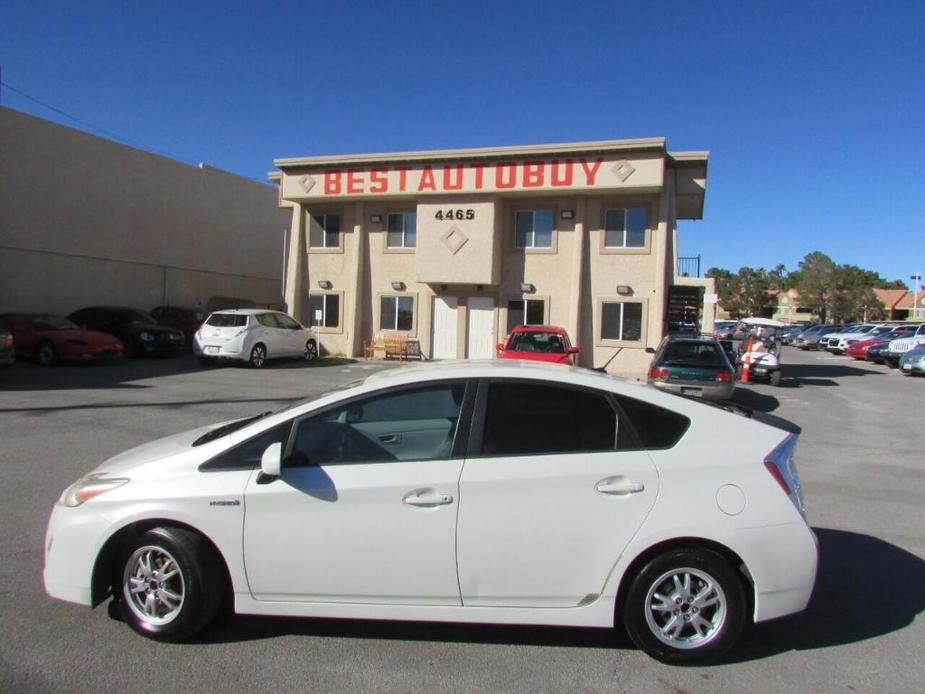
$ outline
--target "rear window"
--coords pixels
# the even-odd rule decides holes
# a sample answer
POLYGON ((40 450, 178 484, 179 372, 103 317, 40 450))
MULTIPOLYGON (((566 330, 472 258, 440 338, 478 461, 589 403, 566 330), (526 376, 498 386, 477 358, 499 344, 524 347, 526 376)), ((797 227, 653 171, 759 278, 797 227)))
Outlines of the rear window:
POLYGON ((677 342, 667 345, 664 354, 659 363, 670 365, 709 366, 721 367, 725 365, 723 359, 715 345, 710 343, 684 342, 677 342))
POLYGON ((552 333, 531 331, 515 333, 511 338, 508 349, 512 351, 527 352, 558 353, 565 353, 564 343, 561 336, 556 333, 552 333))
POLYGON ((206 322, 209 325, 215 327, 244 327, 247 323, 247 316, 238 314, 212 314, 206 322))

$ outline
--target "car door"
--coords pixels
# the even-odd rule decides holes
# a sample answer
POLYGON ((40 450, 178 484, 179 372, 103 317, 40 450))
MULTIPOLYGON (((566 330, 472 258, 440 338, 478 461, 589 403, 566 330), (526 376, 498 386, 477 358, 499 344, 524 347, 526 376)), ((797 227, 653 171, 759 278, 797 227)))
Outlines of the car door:
POLYGON ((420 384, 361 397, 296 421, 287 449, 281 476, 269 482, 255 474, 246 488, 244 555, 251 594, 259 600, 395 604, 460 605, 455 549, 459 476, 462 466, 461 449, 453 450, 462 415, 465 381, 420 384))
POLYGON ((303 330, 301 325, 289 316, 278 312, 275 316, 281 334, 285 340, 288 354, 295 356, 300 356, 304 354, 307 337, 307 331, 303 330))
POLYGON ((460 481, 460 504, 457 541, 460 587, 464 606, 574 607, 598 597, 614 564, 653 506, 658 490, 658 474, 647 452, 634 445, 629 427, 620 419, 611 398, 604 392, 539 381, 492 380, 481 385, 473 421, 472 451, 467 456, 460 481))
POLYGON ((267 354, 269 358, 273 358, 290 355, 285 341, 281 337, 282 332, 278 325, 275 314, 271 313, 262 313, 255 316, 257 323, 253 344, 259 342, 264 344, 267 349, 267 354))

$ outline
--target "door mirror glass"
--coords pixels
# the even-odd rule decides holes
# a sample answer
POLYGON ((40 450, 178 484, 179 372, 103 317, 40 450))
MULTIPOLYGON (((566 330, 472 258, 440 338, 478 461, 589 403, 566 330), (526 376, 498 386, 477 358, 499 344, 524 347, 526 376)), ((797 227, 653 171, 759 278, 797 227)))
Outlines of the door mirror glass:
POLYGON ((278 442, 270 445, 263 453, 261 459, 261 470, 265 475, 273 477, 279 477, 281 473, 282 444, 278 442))
POLYGON ((656 352, 656 349, 651 347, 647 347, 645 350, 646 353, 653 354, 656 352))
POLYGON ((573 346, 569 348, 568 353, 571 354, 577 354, 579 353, 579 349, 577 346, 573 346))

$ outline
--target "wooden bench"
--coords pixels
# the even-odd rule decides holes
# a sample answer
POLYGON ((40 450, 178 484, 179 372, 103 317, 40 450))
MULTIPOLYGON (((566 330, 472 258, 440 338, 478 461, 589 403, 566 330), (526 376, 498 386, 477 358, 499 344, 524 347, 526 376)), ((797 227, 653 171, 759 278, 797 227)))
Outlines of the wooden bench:
POLYGON ((403 362, 408 356, 408 339, 406 334, 402 333, 385 333, 382 338, 383 342, 384 357, 387 359, 391 357, 396 357, 403 362))

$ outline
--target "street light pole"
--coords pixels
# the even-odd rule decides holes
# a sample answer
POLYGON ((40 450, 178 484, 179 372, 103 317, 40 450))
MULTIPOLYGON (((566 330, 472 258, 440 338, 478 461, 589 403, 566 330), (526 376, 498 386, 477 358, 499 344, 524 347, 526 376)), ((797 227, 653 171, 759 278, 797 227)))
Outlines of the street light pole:
POLYGON ((912 315, 913 320, 917 317, 918 311, 918 297, 920 286, 921 278, 921 274, 917 273, 909 277, 915 282, 913 306, 913 310, 912 315))

